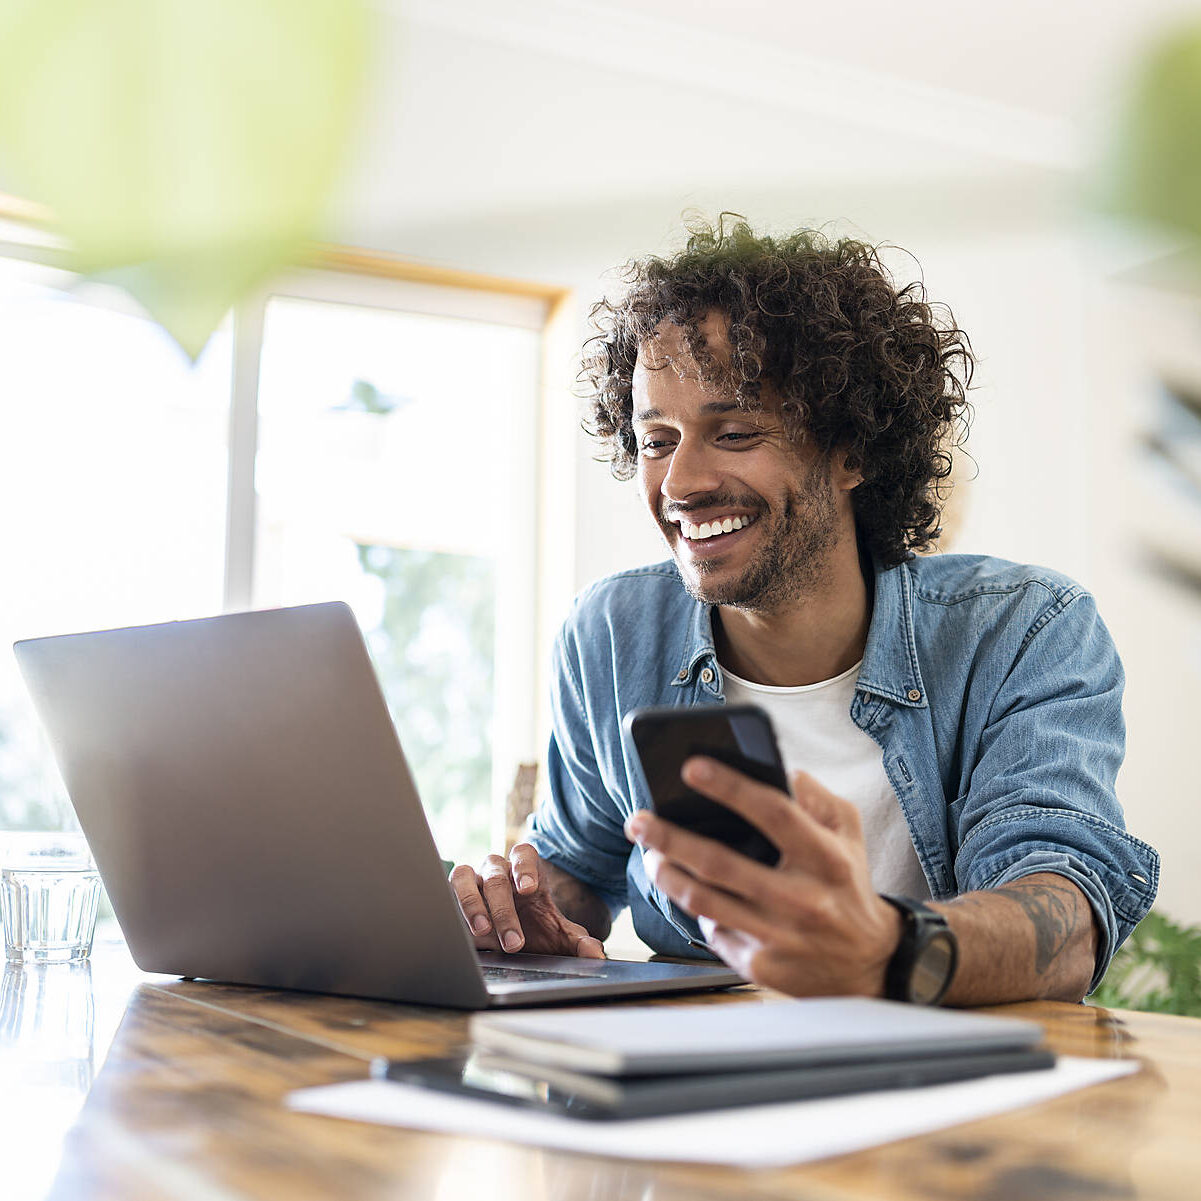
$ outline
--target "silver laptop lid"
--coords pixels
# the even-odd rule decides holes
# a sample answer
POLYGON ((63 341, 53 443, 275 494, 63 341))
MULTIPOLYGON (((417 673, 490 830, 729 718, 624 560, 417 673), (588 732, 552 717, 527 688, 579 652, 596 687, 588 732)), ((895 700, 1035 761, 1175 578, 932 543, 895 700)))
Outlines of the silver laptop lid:
POLYGON ((145 970, 273 986, 477 1007, 487 999, 470 939, 452 897, 357 624, 346 604, 331 603, 25 641, 13 648, 57 755, 67 787, 136 963, 145 970))

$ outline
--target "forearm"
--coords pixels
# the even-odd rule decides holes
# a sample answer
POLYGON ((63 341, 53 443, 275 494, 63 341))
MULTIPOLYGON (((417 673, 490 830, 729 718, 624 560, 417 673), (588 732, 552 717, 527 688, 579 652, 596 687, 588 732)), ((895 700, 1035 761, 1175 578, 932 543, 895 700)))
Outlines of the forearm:
POLYGON ((544 860, 539 869, 544 873, 552 898, 559 909, 567 918, 585 927, 591 935, 603 941, 610 932, 612 923, 607 905, 589 887, 566 871, 544 860))
POLYGON ((959 962, 954 981, 945 999, 946 1004, 968 1006, 1034 999, 1082 1000, 1095 969, 1097 934, 1092 908, 1080 889, 1064 876, 1040 872, 995 889, 973 892, 933 907, 945 915, 958 938, 959 962))

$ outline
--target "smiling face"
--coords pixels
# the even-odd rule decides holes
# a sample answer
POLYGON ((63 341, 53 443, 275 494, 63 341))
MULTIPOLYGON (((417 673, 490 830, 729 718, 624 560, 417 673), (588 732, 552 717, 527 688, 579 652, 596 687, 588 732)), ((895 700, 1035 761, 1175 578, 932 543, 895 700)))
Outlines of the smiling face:
MULTIPOLYGON (((641 351, 633 378, 633 417, 638 449, 638 477, 642 494, 675 558, 689 593, 702 602, 765 613, 775 612, 820 587, 827 578, 830 555, 843 537, 855 538, 849 495, 859 478, 841 470, 835 479, 829 459, 811 447, 788 440, 775 405, 767 399, 759 410, 748 411, 702 384, 677 326, 663 324, 654 342, 641 351)), ((712 313, 701 325, 709 349, 719 356, 726 350, 723 320, 712 313)))

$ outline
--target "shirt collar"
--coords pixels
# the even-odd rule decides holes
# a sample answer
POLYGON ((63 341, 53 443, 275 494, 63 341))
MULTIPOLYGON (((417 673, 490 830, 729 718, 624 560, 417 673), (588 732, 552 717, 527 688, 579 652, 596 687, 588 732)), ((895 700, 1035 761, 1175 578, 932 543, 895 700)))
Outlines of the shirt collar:
POLYGON ((911 573, 907 561, 886 570, 875 563, 874 604, 863 661, 857 684, 859 690, 875 693, 908 707, 928 708, 928 701, 919 666, 915 640, 911 573))
MULTIPOLYGON (((874 605, 862 665, 857 682, 857 689, 885 697, 907 707, 924 708, 928 703, 918 663, 914 634, 911 573, 906 562, 887 570, 875 565, 874 605)), ((713 606, 694 601, 671 685, 678 686, 688 683, 699 665, 708 660, 716 668, 716 653, 712 624, 713 606)))
POLYGON ((699 664, 709 659, 716 667, 716 652, 712 626, 712 614, 714 606, 693 600, 690 609, 690 616, 672 685, 677 687, 688 683, 699 664))

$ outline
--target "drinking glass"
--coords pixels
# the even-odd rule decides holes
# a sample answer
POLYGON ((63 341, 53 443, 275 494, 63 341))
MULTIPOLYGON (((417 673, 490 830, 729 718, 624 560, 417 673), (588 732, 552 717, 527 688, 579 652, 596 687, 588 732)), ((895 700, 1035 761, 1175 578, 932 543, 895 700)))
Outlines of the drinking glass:
POLYGON ((3 922, 7 961, 15 963, 70 963, 88 959, 92 949, 101 881, 82 834, 23 834, 7 836, 0 851, 0 916, 3 922))

